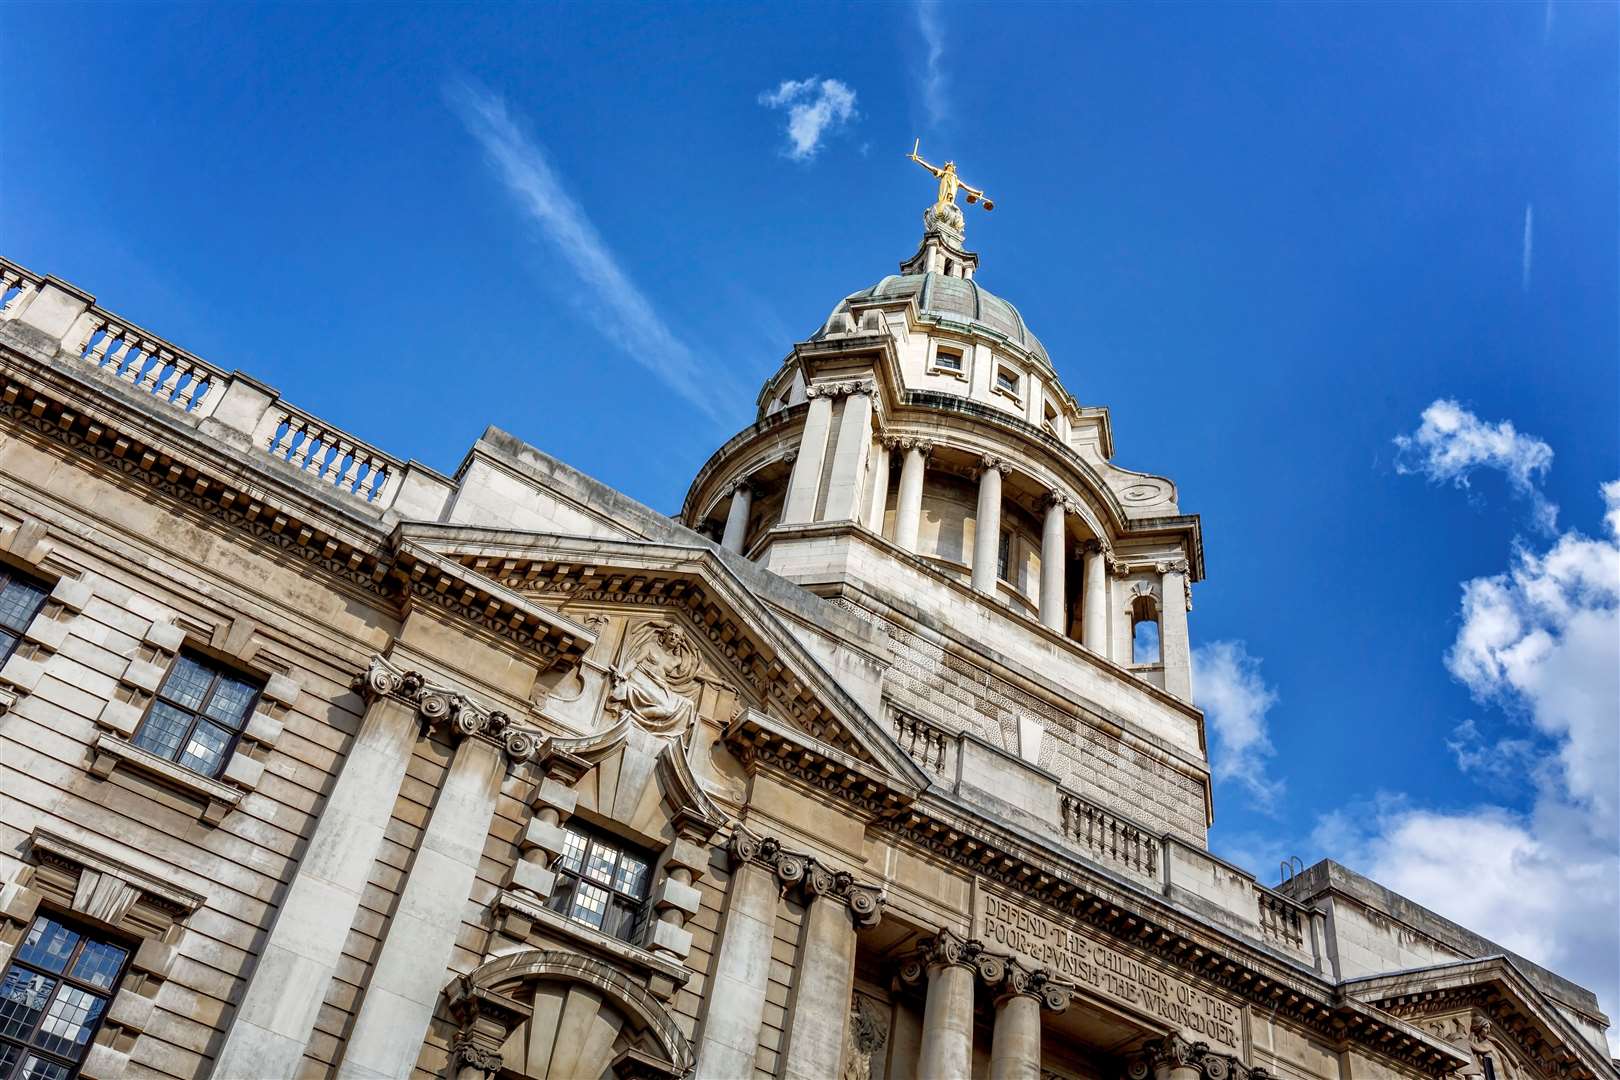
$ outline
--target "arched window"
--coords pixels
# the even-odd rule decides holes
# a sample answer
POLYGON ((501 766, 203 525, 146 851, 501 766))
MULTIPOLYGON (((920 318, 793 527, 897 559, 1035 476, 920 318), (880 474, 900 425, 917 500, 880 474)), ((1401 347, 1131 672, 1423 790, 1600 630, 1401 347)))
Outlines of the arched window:
POLYGON ((1138 595, 1133 599, 1131 607, 1132 631, 1132 664, 1155 664, 1161 662, 1159 612, 1153 597, 1149 595, 1138 595))

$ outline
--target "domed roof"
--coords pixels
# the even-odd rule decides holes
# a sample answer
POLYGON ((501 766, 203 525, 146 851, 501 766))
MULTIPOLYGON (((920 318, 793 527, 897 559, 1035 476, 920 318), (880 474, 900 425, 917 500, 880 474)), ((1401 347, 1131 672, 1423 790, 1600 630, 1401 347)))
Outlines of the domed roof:
POLYGON ((1029 329, 1015 306, 978 285, 974 280, 932 272, 889 275, 872 287, 850 295, 834 310, 847 310, 854 304, 914 299, 921 314, 976 325, 1008 339, 1025 349, 1050 368, 1051 362, 1042 344, 1029 329))

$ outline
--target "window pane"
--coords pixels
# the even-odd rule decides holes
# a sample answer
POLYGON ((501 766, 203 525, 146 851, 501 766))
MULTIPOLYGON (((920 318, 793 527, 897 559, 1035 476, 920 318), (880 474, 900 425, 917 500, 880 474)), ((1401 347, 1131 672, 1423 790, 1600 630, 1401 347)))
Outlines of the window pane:
POLYGON ((41 916, 34 922, 26 939, 16 958, 20 962, 45 969, 60 975, 80 938, 77 932, 45 916, 41 916))
POLYGON ((0 1077, 7 1077, 11 1075, 11 1070, 20 1058, 22 1054, 22 1049, 14 1044, 0 1043, 0 1077))
POLYGON ((200 708, 215 674, 208 668, 187 656, 182 655, 177 657, 162 691, 162 696, 178 704, 194 710, 200 708))
POLYGON ((45 975, 14 966, 7 971, 4 982, 0 987, 0 1036, 21 1037, 31 1030, 44 1008, 57 981, 45 975))
POLYGON ((46 594, 44 590, 29 581, 11 578, 0 591, 0 624, 19 631, 24 630, 42 605, 46 594))
POLYGON ((104 942, 87 940, 70 973, 73 978, 102 990, 109 990, 113 986, 127 954, 124 949, 104 942))
POLYGON ((59 991, 33 1041, 41 1049, 59 1056, 75 1059, 80 1057, 106 1005, 106 999, 71 985, 64 985, 59 991))
POLYGON ((9 658, 20 639, 17 635, 6 629, 0 627, 0 661, 9 658))
POLYGON ((584 870, 585 876, 604 885, 612 885, 614 881, 614 873, 618 858, 618 853, 598 842, 593 842, 590 847, 589 857, 584 870))
POLYGON ((618 891, 639 899, 646 896, 649 866, 647 862, 627 853, 620 853, 618 869, 614 887, 618 891))
POLYGON ((572 917, 597 928, 602 926, 608 906, 608 892, 586 881, 580 881, 575 894, 572 917))
POLYGON ((578 833, 568 829, 565 833, 565 847, 560 856, 562 866, 569 871, 576 873, 580 872, 587 845, 586 839, 578 833))
POLYGON ((233 729, 241 727, 257 694, 256 688, 250 684, 231 677, 222 677, 205 710, 206 714, 233 729))
POLYGON ((231 733, 209 721, 199 721, 178 761, 184 767, 207 776, 214 776, 223 764, 225 753, 231 739, 231 733))
POLYGON ((34 1055, 30 1055, 21 1072, 19 1080, 67 1080, 70 1071, 67 1066, 34 1055))
POLYGON ((172 761, 178 754, 192 720, 191 716, 162 701, 154 701, 151 710, 132 740, 134 744, 172 761))

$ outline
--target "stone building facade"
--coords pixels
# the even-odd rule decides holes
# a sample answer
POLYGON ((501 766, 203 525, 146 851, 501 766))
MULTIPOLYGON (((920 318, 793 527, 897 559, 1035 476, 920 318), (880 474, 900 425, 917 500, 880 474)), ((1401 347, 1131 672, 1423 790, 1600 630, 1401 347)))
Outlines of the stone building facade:
POLYGON ((713 454, 673 518, 652 511, 500 431, 489 429, 451 477, 363 443, 245 374, 220 368, 105 308, 76 286, 0 260, 0 1059, 0 1077, 702 1078, 706 1080, 1222 1080, 1614 1079, 1594 995, 1329 861, 1271 887, 1206 850, 1211 803, 1204 720, 1192 699, 1187 613, 1204 565, 1199 518, 1181 511, 1172 482, 1115 466, 1108 410, 1077 402, 1015 307, 980 287, 955 208, 934 207, 902 272, 846 298, 763 386, 756 421, 713 454))

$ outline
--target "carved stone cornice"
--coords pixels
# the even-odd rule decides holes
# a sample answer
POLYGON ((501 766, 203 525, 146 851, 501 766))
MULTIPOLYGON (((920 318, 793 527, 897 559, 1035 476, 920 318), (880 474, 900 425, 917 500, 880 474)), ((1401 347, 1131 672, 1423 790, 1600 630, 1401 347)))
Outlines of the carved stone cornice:
POLYGON ((843 380, 830 382, 814 383, 806 387, 806 398, 826 397, 835 398, 861 394, 876 395, 876 385, 871 379, 859 379, 857 380, 843 380))
POLYGON ((1193 1069, 1201 1080, 1267 1080, 1271 1074, 1263 1068, 1245 1066, 1235 1057, 1211 1051, 1207 1043, 1188 1041, 1177 1033, 1148 1041, 1139 1053, 1127 1060, 1126 1075, 1130 1080, 1147 1080, 1161 1069, 1193 1069))
POLYGON ((365 672, 356 677, 353 684, 370 702, 386 696, 414 706, 420 717, 428 726, 441 728, 454 738, 476 737, 496 745, 515 763, 532 759, 548 737, 544 731, 515 721, 505 712, 484 707, 456 688, 432 682, 419 672, 403 669, 380 655, 372 657, 365 672))
POLYGON ((751 863, 767 868, 772 872, 782 890, 794 892, 806 903, 819 898, 839 901, 846 905, 857 928, 869 928, 879 924, 887 896, 880 887, 859 883, 851 873, 826 866, 807 853, 790 851, 775 837, 756 835, 738 825, 728 843, 728 854, 734 866, 751 863))

